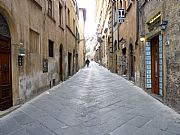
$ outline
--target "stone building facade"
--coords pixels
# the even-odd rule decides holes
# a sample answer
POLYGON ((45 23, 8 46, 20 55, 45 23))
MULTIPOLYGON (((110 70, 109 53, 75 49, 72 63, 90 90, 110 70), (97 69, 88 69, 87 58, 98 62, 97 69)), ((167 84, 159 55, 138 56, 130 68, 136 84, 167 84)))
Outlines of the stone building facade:
MULTIPOLYGON (((142 88, 149 93, 163 102, 174 108, 178 111, 180 111, 180 72, 179 68, 180 62, 179 58, 180 54, 179 46, 180 34, 179 18, 180 12, 180 4, 178 0, 173 0, 170 2, 166 0, 162 1, 144 0, 134 1, 136 0, 117 0, 115 1, 109 1, 109 6, 107 6, 109 14, 109 25, 108 29, 109 35, 108 49, 107 58, 108 68, 112 71, 117 73, 121 75, 127 79, 133 81, 137 85, 142 88), (125 9, 125 19, 123 23, 118 23, 118 9, 125 9)), ((100 54, 102 52, 99 50, 95 51, 100 54)), ((99 33, 98 29, 98 33, 103 34, 102 29, 99 33)), ((103 15, 98 14, 100 19, 103 15)), ((98 60, 100 55, 96 55, 98 60)))
POLYGON ((103 46, 105 49, 105 56, 104 63, 102 60, 101 65, 102 64, 106 63, 106 67, 113 72, 126 76, 130 79, 134 81, 135 81, 135 66, 134 62, 135 54, 135 45, 136 47, 138 37, 137 32, 137 3, 136 1, 132 1, 122 0, 115 1, 105 0, 107 1, 98 2, 102 4, 101 6, 97 7, 97 31, 98 35, 100 35, 99 45, 102 50, 97 52, 102 52, 102 59, 103 59, 103 46), (125 22, 119 23, 118 14, 119 9, 125 9, 126 13, 126 17, 124 21, 125 22), (107 3, 104 6, 103 3, 107 3), (102 12, 105 11, 107 12, 102 12))
MULTIPOLYGON (((119 9, 124 9, 125 11, 125 17, 124 22, 118 22, 120 20, 117 20, 118 25, 119 25, 118 28, 117 42, 116 49, 118 53, 117 58, 118 64, 115 64, 119 67, 117 67, 118 71, 119 74, 125 76, 130 80, 134 81, 134 82, 139 79, 136 78, 139 76, 138 68, 139 70, 138 64, 139 63, 136 64, 139 54, 137 47, 138 33, 138 26, 137 5, 137 1, 133 1, 129 0, 130 1, 124 0, 120 0, 122 1, 117 1, 117 9, 116 13, 118 10, 119 9)), ((119 14, 115 15, 118 16, 118 15, 119 14)))
POLYGON ((141 51, 143 56, 141 58, 142 64, 141 75, 141 80, 144 80, 144 85, 145 89, 149 92, 160 96, 164 102, 176 109, 178 111, 180 111, 180 85, 179 87, 180 82, 179 77, 180 79, 180 68, 179 70, 180 62, 180 49, 179 51, 180 45, 179 46, 180 38, 180 28, 179 24, 180 12, 180 3, 175 0, 170 1, 172 2, 166 1, 147 1, 141 0, 139 4, 140 8, 140 36, 144 35, 145 41, 141 43, 142 45, 141 51))
POLYGON ((66 79, 70 76, 74 74, 78 69, 76 54, 78 54, 79 50, 77 38, 78 33, 77 32, 79 27, 78 24, 78 9, 77 4, 75 0, 65 0, 67 1, 59 0, 44 0, 12 0, 14 1, 1 0, 0 3, 0 73, 0 111, 4 110, 10 107, 21 103, 26 101, 30 98, 37 94, 41 91, 53 86, 66 79))
POLYGON ((86 9, 84 8, 79 8, 79 29, 80 33, 79 38, 79 54, 78 52, 79 56, 78 59, 79 65, 78 63, 79 67, 80 68, 84 67, 85 63, 85 56, 86 50, 85 41, 84 32, 85 28, 86 14, 86 9))
POLYGON ((104 66, 108 68, 108 61, 109 45, 109 34, 110 34, 108 29, 109 17, 109 9, 108 11, 110 4, 111 3, 107 0, 98 0, 97 3, 97 7, 96 12, 97 12, 96 16, 97 32, 97 42, 98 40, 96 47, 96 52, 98 52, 98 54, 96 54, 96 58, 99 63, 104 66), (97 59, 98 58, 100 59, 97 59))

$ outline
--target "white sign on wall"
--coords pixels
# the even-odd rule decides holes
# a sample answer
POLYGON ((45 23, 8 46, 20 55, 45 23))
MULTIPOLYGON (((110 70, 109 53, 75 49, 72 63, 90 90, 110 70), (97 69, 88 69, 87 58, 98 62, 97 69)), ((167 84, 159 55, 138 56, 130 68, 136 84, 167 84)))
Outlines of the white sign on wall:
POLYGON ((118 9, 118 19, 119 23, 120 23, 124 22, 125 16, 125 9, 118 9))

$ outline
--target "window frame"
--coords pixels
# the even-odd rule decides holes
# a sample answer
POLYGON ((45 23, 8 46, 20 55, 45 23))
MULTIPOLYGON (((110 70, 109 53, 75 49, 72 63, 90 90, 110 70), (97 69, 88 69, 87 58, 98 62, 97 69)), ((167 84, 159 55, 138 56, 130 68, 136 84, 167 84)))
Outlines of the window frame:
POLYGON ((32 29, 30 29, 29 32, 29 41, 30 39, 29 44, 30 44, 29 49, 31 53, 35 53, 40 54, 40 34, 32 29))
POLYGON ((48 14, 51 18, 53 15, 53 5, 52 0, 48 0, 48 14))
POLYGON ((62 27, 63 27, 63 6, 59 1, 59 26, 62 27))
POLYGON ((49 57, 54 57, 54 41, 50 40, 48 40, 48 45, 49 57))
POLYGON ((68 11, 67 12, 68 16, 67 14, 68 19, 66 20, 68 20, 67 24, 70 28, 70 11, 68 7, 67 9, 68 11))

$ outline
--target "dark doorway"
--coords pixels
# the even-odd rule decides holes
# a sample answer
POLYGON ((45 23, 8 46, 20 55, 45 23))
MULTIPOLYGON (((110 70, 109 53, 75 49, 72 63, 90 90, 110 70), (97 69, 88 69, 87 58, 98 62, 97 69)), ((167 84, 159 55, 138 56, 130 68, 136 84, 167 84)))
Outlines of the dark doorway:
POLYGON ((72 68, 73 71, 73 75, 75 72, 75 50, 73 50, 73 70, 72 68))
POLYGON ((117 53, 115 56, 115 73, 119 72, 117 70, 117 65, 118 67, 117 62, 117 53))
POLYGON ((71 63, 72 59, 72 53, 69 53, 68 51, 68 76, 71 76, 71 65, 72 61, 71 63))
POLYGON ((159 37, 158 36, 154 37, 151 41, 151 51, 152 57, 151 55, 152 61, 151 61, 152 63, 152 93, 160 95, 159 94, 159 37))
POLYGON ((134 61, 133 50, 133 46, 134 45, 130 44, 129 49, 129 79, 133 81, 134 81, 134 61))
POLYGON ((9 28, 7 22, 4 17, 0 14, 0 111, 2 111, 11 107, 12 105, 12 80, 11 57, 11 41, 9 28))
POLYGON ((0 36, 0 111, 7 109, 12 106, 12 87, 11 70, 11 48, 10 39, 5 37, 0 36))
POLYGON ((60 81, 63 81, 63 48, 61 44, 60 46, 60 55, 59 62, 60 66, 59 64, 60 70, 59 74, 60 78, 60 81))
POLYGON ((76 54, 76 73, 78 70, 78 54, 76 54))
POLYGON ((126 47, 122 49, 122 75, 127 75, 127 62, 126 51, 126 47))

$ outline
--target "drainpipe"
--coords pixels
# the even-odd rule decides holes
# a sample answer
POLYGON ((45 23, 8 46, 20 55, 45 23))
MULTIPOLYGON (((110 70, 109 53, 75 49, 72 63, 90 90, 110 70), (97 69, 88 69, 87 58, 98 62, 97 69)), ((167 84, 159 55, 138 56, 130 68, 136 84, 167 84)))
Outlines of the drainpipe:
POLYGON ((113 6, 114 0, 111 1, 112 10, 112 71, 114 71, 114 54, 113 53, 114 53, 113 40, 113 19, 114 21, 113 16, 113 6))
MULTIPOLYGON (((119 41, 119 29, 120 23, 118 21, 118 39, 117 37, 118 42, 117 45, 119 50, 119 54, 120 56, 120 52, 119 41)), ((117 7, 119 10, 119 7, 118 0, 117 1, 117 7)), ((119 72, 120 70, 120 65, 119 67, 119 72)), ((117 56, 118 56, 118 55, 117 54, 117 56)), ((118 58, 117 59, 118 61, 118 58)))

